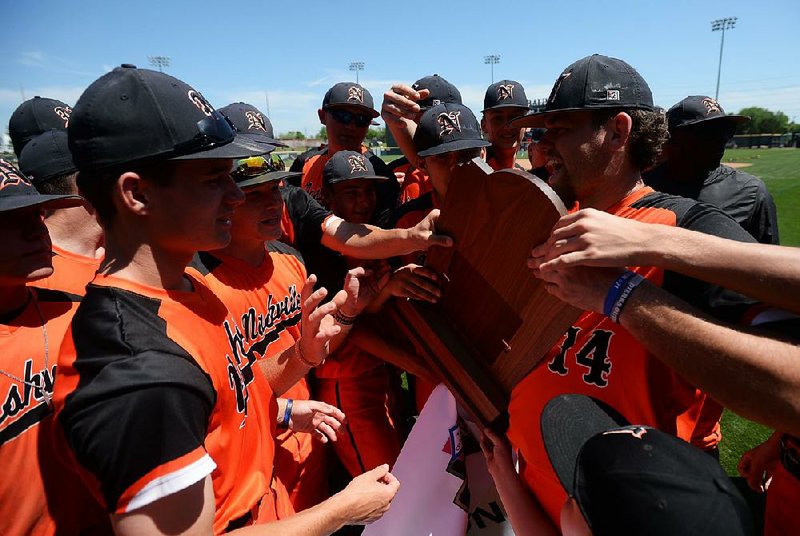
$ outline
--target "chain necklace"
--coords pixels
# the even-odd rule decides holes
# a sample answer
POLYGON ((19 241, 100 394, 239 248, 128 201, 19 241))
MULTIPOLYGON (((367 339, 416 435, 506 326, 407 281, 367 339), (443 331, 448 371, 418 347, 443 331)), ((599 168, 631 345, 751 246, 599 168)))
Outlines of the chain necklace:
MULTIPOLYGON (((52 394, 47 392, 44 382, 44 376, 42 376, 42 385, 40 386, 33 382, 24 380, 24 379, 0 369, 0 374, 31 388, 40 391, 49 409, 53 410, 52 394)), ((44 359, 45 371, 49 372, 49 346, 48 335, 45 322, 44 317, 41 311, 35 291, 30 291, 32 300, 35 306, 41 323, 44 345, 44 359)))

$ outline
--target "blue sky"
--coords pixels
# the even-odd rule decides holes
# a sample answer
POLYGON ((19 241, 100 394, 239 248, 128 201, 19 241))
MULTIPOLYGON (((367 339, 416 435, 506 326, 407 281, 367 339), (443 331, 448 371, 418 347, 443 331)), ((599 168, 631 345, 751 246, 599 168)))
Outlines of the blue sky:
POLYGON ((800 4, 797 0, 751 1, 675 1, 621 0, 542 2, 443 2, 408 0, 404 2, 333 2, 179 1, 3 0, 4 27, 0 35, 0 122, 4 136, 9 117, 22 100, 37 95, 61 99, 72 106, 87 85, 120 62, 148 66, 148 55, 166 55, 172 59, 168 72, 200 90, 217 108, 242 99, 267 111, 266 100, 277 132, 300 130, 313 135, 320 127, 315 113, 327 88, 339 81, 354 79, 347 66, 355 59, 366 62, 360 78, 380 106, 382 94, 395 81, 410 83, 425 74, 439 73, 459 87, 467 105, 477 112, 490 79, 490 67, 482 62, 486 54, 499 54, 502 60, 495 67, 495 79, 512 78, 524 84, 529 98, 545 98, 561 70, 575 60, 595 52, 623 58, 638 69, 651 86, 657 104, 668 107, 689 94, 714 94, 721 33, 711 31, 710 20, 738 16, 737 27, 726 33, 719 103, 730 113, 751 105, 782 111, 800 123, 800 4))

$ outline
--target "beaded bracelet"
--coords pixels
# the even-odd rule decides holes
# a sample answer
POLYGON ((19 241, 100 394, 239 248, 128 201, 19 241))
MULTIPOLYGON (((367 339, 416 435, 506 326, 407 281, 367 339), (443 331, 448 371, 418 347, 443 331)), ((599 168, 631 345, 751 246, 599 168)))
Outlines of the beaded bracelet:
POLYGON ((645 280, 640 274, 634 274, 634 276, 629 279, 625 287, 619 295, 612 308, 609 318, 615 323, 619 323, 619 318, 623 308, 635 288, 636 288, 645 280))
POLYGON ((282 420, 279 424, 280 427, 285 429, 289 427, 291 417, 292 413, 293 403, 293 399, 286 399, 286 405, 284 415, 282 420))
POLYGON ((349 326, 353 324, 357 317, 358 316, 350 316, 346 315, 338 310, 334 314, 333 319, 338 323, 345 326, 349 326))
POLYGON ((300 343, 302 339, 298 339, 295 345, 295 353, 300 362, 306 366, 310 368, 314 368, 321 365, 326 361, 324 359, 318 363, 314 363, 306 359, 303 352, 302 347, 300 343))

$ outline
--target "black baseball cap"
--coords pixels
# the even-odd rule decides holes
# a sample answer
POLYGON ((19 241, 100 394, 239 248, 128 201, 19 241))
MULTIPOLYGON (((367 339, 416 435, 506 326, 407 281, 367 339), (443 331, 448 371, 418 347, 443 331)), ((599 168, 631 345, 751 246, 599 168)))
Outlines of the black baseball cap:
POLYGON ((9 122, 9 132, 15 154, 18 158, 23 148, 32 138, 51 129, 66 130, 72 111, 71 107, 59 100, 36 96, 21 104, 13 113, 9 122))
POLYGON ((516 108, 529 109, 529 104, 523 86, 518 82, 511 80, 502 80, 492 84, 487 89, 484 99, 484 113, 488 110, 504 108, 516 108))
POLYGON ((364 110, 364 112, 375 118, 379 116, 379 112, 374 109, 374 103, 373 98, 369 91, 359 84, 354 82, 341 82, 336 84, 327 91, 324 97, 322 107, 324 109, 347 107, 356 107, 364 110))
POLYGON ((423 112, 424 111, 442 103, 451 103, 462 104, 462 97, 458 89, 452 84, 438 74, 434 74, 421 78, 412 84, 412 88, 417 91, 426 89, 430 92, 428 97, 417 102, 423 112))
POLYGON ((349 180, 360 179, 386 180, 388 177, 377 175, 372 164, 369 159, 359 152, 345 150, 336 152, 328 161, 323 168, 323 182, 324 186, 330 186, 334 184, 349 180))
POLYGON ((0 213, 28 207, 39 206, 50 209, 69 208, 83 205, 84 201, 79 195, 46 195, 39 193, 26 176, 9 162, 0 158, 0 213))
POLYGON ((627 534, 669 535, 678 534, 739 535, 753 533, 749 509, 733 483, 713 457, 677 437, 646 426, 630 425, 614 410, 600 401, 584 395, 562 395, 549 401, 542 413, 541 424, 544 444, 552 465, 568 494, 575 499, 594 535, 627 534))
POLYGON ((19 157, 18 167, 31 181, 35 186, 52 179, 64 176, 78 171, 69 152, 67 131, 61 130, 50 130, 32 139, 23 149, 19 157))
POLYGON ((231 176, 240 188, 244 189, 264 183, 269 182, 301 177, 302 172, 297 172, 287 171, 284 163, 280 156, 273 153, 274 154, 258 155, 235 161, 231 172, 231 176))
POLYGON ((527 127, 543 127, 546 115, 556 112, 614 109, 641 109, 653 111, 654 107, 651 90, 646 82, 634 68, 622 60, 598 54, 594 54, 579 60, 567 67, 556 80, 543 111, 530 113, 511 122, 512 126, 527 127))
POLYGON ((107 169, 124 164, 152 159, 191 159, 242 158, 267 152, 261 146, 236 135, 236 130, 227 118, 211 106, 201 93, 184 82, 165 73, 137 68, 133 65, 123 64, 92 83, 82 94, 74 108, 68 128, 70 150, 76 165, 80 171, 107 169))
POLYGON ((707 96, 688 96, 670 108, 666 113, 669 132, 679 128, 702 124, 707 125, 713 124, 728 125, 736 125, 749 122, 751 117, 740 115, 727 115, 719 103, 714 99, 707 96))
POLYGON ((288 146, 275 138, 273 127, 268 117, 254 106, 243 102, 236 102, 228 105, 219 109, 233 124, 242 136, 244 136, 253 141, 269 145, 273 148, 278 146, 285 147, 288 146))
POLYGON ((471 110, 462 104, 452 103, 442 103, 427 110, 420 119, 413 140, 418 156, 425 157, 472 148, 489 147, 491 143, 481 138, 480 125, 471 110))

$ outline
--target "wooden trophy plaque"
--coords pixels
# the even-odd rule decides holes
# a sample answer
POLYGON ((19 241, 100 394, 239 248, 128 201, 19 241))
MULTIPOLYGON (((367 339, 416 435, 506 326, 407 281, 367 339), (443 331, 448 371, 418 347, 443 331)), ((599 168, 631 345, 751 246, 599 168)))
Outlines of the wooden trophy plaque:
POLYGON ((412 342, 427 366, 441 378, 462 406, 478 424, 504 430, 507 425, 507 409, 512 388, 526 376, 577 319, 581 311, 564 303, 547 292, 542 281, 534 276, 526 263, 532 248, 548 239, 553 226, 567 211, 556 193, 543 181, 521 170, 509 169, 494 172, 481 160, 475 159, 460 167, 450 184, 437 224, 437 232, 451 236, 456 244, 451 248, 431 248, 425 264, 441 274, 443 295, 436 305, 413 300, 395 300, 387 305, 387 312, 402 334, 412 342))

